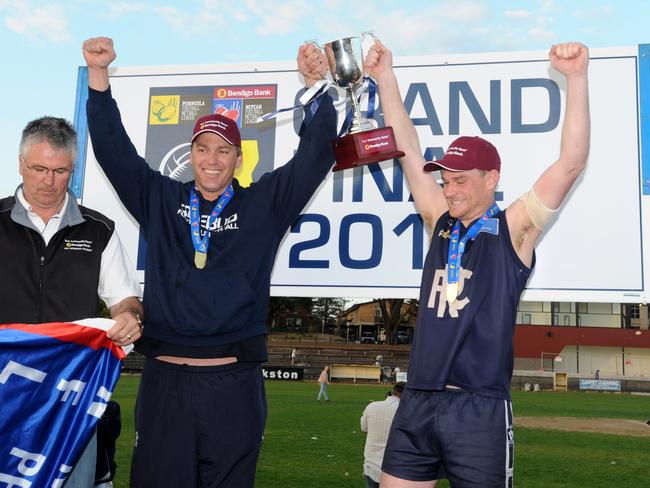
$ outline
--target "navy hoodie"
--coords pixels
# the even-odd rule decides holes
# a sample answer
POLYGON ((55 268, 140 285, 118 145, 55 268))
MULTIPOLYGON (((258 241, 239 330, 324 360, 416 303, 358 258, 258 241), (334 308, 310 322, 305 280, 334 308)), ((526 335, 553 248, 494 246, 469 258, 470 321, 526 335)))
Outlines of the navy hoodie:
MULTIPOLYGON (((202 347, 233 343, 266 333, 271 273, 277 249, 285 233, 329 172, 334 159, 331 142, 336 136, 336 114, 330 96, 324 95, 315 114, 303 130, 297 152, 288 163, 263 176, 248 188, 243 188, 234 180, 234 196, 222 212, 211 234, 206 268, 199 270, 194 265, 194 249, 189 230, 189 196, 193 182, 181 183, 154 171, 137 153, 122 124, 118 107, 109 90, 101 92, 90 89, 87 107, 88 125, 95 155, 122 202, 139 224, 148 242, 145 269, 144 303, 146 322, 143 337, 178 345, 202 347)), ((202 226, 213 206, 202 205, 202 226)))

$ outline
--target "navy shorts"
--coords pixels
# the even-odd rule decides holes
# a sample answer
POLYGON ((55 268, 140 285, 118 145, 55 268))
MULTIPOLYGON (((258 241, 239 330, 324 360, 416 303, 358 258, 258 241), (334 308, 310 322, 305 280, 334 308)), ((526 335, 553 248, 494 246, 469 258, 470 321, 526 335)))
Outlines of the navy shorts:
POLYGON ((143 372, 136 407, 136 435, 131 474, 131 488, 217 488, 253 488, 256 464, 259 453, 267 411, 261 363, 234 363, 221 366, 198 367, 173 364, 147 358, 143 372))
POLYGON ((427 391, 407 389, 402 395, 391 429, 384 455, 382 470, 397 478, 414 481, 428 481, 442 477, 442 472, 453 487, 511 487, 513 474, 514 439, 512 429, 512 410, 510 401, 482 396, 463 390, 427 391))

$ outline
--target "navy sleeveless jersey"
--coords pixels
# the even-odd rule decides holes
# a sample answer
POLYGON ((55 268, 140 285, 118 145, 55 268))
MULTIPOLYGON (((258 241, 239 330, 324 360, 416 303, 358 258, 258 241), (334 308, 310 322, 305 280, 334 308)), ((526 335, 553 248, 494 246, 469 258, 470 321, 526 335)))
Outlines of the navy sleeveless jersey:
MULTIPOLYGON (((443 390, 449 384, 486 396, 509 399, 509 389, 513 366, 513 343, 514 325, 519 299, 535 263, 534 254, 531 269, 524 265, 516 254, 510 239, 505 213, 501 211, 485 225, 475 239, 467 242, 461 263, 458 298, 451 304, 446 300, 447 267, 449 236, 455 221, 448 212, 442 215, 436 224, 425 263, 420 294, 419 310, 408 371, 408 387, 412 389, 443 390)), ((461 225, 461 237, 468 230, 461 225)))

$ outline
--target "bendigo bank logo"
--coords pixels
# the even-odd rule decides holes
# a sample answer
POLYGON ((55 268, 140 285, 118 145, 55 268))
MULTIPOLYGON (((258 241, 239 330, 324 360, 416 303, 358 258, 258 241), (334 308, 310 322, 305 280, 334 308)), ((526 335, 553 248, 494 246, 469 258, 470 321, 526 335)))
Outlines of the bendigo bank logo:
POLYGON ((151 125, 179 124, 179 115, 180 95, 168 95, 166 96, 151 96, 150 102, 149 123, 151 125))

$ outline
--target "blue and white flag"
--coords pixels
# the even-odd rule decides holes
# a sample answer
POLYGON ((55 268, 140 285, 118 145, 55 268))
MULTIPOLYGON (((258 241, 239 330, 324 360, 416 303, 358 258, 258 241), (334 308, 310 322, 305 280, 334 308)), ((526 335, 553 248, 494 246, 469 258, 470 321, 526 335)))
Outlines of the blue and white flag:
POLYGON ((107 338, 104 330, 72 323, 29 324, 0 325, 0 487, 37 487, 52 488, 61 487, 80 456, 104 411, 119 377, 124 351, 107 338))

